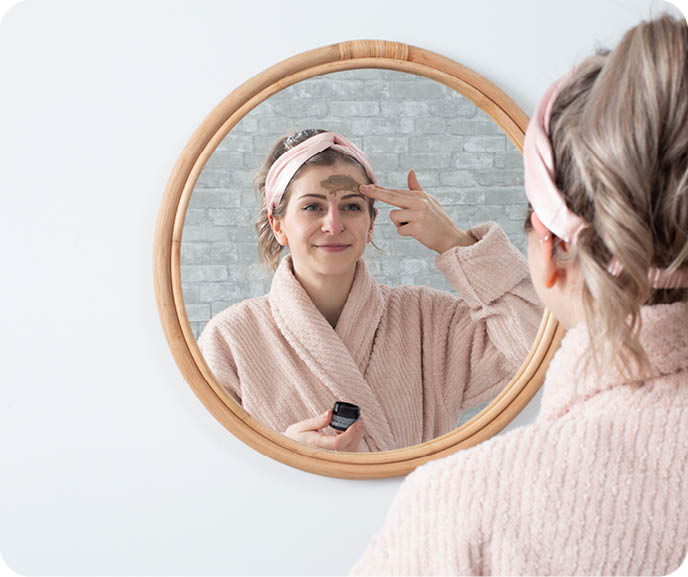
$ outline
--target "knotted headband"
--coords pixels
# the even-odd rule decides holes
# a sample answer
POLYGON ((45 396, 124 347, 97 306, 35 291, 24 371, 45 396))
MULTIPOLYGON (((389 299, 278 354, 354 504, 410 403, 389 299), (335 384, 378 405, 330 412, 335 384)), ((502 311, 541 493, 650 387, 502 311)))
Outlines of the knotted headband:
POLYGON ((366 154, 345 137, 335 132, 323 132, 309 138, 280 156, 270 168, 266 178, 265 191, 268 216, 272 216, 273 208, 279 204, 286 189, 294 175, 305 162, 320 152, 329 148, 339 151, 353 158, 361 164, 373 184, 377 183, 373 168, 366 154))
MULTIPOLYGON (((554 160, 549 131, 551 109, 560 89, 572 75, 572 71, 554 82, 546 91, 538 103, 525 135, 523 151, 524 169, 524 182, 526 195, 535 213, 546 228, 558 237, 574 245, 580 231, 588 225, 583 219, 568 209, 561 191, 556 186, 554 170, 554 160)), ((682 268, 670 274, 667 269, 649 268, 648 278, 654 288, 675 288, 688 287, 688 268, 682 268)), ((618 276, 623 267, 616 258, 612 258, 607 270, 613 276, 618 276)))

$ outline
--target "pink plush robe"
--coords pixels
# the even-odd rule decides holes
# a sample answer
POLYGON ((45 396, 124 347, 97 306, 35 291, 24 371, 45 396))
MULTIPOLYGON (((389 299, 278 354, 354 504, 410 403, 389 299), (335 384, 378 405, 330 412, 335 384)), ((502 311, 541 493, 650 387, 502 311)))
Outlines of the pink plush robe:
POLYGON ((582 324, 568 331, 546 374, 540 413, 537 422, 418 468, 404 480, 381 531, 351 573, 355 575, 665 575, 674 571, 686 556, 688 545, 688 304, 643 306, 641 340, 653 368, 650 378, 629 383, 611 368, 603 378, 580 376, 576 365, 588 346, 587 326, 582 324))
POLYGON ((338 400, 359 404, 367 428, 363 441, 368 451, 396 449, 428 441, 455 428, 461 410, 492 399, 511 378, 527 354, 543 312, 529 280, 526 262, 495 223, 489 223, 470 230, 479 241, 472 246, 452 249, 438 256, 435 263, 462 297, 424 287, 410 286, 390 287, 378 285, 362 260, 358 262, 352 287, 335 329, 319 312, 293 274, 290 256, 283 259, 275 274, 270 293, 232 306, 210 320, 197 343, 219 383, 255 418, 281 433, 291 424, 323 413, 338 400))

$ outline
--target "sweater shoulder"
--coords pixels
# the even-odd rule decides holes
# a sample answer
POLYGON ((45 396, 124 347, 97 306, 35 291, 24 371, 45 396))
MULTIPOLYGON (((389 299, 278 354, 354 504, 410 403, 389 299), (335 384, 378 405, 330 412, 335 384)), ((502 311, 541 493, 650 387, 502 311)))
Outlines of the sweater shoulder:
POLYGON ((234 329, 246 326, 246 323, 257 320, 269 313, 270 309, 269 301, 267 295, 251 298, 231 305, 211 318, 206 325, 199 340, 212 333, 229 333, 234 329))

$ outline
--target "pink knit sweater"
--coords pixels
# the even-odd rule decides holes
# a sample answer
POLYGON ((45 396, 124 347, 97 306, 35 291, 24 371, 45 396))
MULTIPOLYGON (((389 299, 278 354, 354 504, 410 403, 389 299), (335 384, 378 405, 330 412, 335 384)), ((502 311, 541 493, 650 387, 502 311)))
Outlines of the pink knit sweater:
POLYGON ((524 575, 664 575, 678 568, 688 548, 688 305, 678 304, 643 307, 641 340, 653 367, 653 376, 641 382, 626 382, 612 369, 601 379, 577 377, 576 368, 588 341, 585 324, 568 331, 547 372, 540 414, 536 423, 493 438, 475 447, 418 468, 403 482, 383 528, 351 573, 357 575, 524 575))
POLYGON ((523 258, 495 223, 477 226, 470 231, 479 241, 472 246, 449 250, 437 257, 436 264, 462 297, 424 287, 403 286, 394 288, 378 285, 359 260, 351 290, 335 329, 319 312, 293 274, 290 257, 285 257, 277 270, 268 296, 251 299, 228 308, 210 321, 198 341, 205 360, 222 386, 254 417, 280 433, 292 424, 325 412, 338 400, 360 405, 366 427, 363 442, 368 451, 395 449, 423 442, 454 429, 461 410, 492 399, 511 378, 526 355, 537 330, 542 311, 528 277, 528 268, 523 258))

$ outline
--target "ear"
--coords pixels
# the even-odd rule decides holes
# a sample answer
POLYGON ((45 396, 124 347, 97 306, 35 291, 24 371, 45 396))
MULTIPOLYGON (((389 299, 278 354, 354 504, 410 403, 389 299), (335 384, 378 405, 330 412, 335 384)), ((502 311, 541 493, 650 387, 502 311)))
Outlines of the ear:
POLYGON ((544 277, 543 281, 546 288, 553 288, 559 278, 565 280, 565 270, 557 267, 553 260, 553 235, 545 226, 534 211, 531 215, 531 220, 535 233, 539 237, 540 247, 541 247, 539 257, 543 260, 542 267, 544 277))
POLYGON ((285 232, 282 226, 282 220, 279 218, 276 219, 271 215, 268 217, 273 234, 280 245, 284 246, 288 246, 288 240, 285 232))

